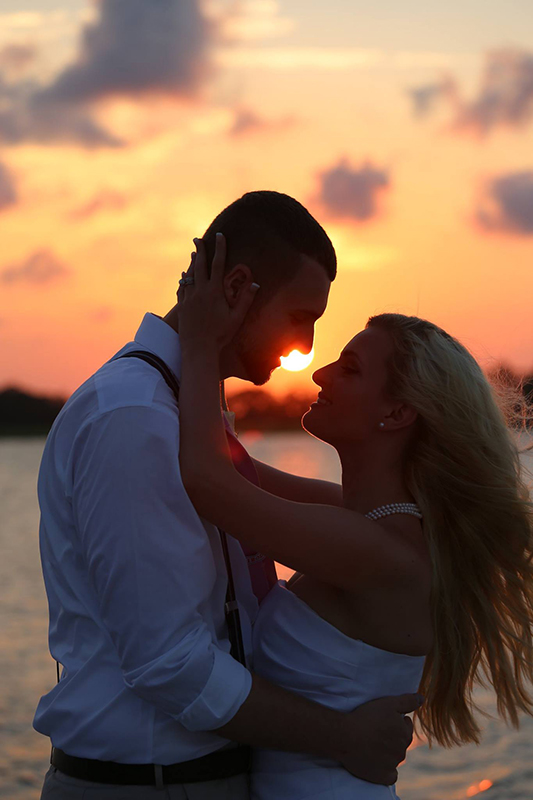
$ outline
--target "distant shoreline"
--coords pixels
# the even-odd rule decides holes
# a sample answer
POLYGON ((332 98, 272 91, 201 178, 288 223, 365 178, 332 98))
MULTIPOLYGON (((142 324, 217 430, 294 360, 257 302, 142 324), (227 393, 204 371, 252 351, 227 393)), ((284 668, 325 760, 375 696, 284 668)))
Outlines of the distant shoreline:
MULTIPOLYGON (((264 389, 250 389, 236 393, 228 398, 229 408, 235 413, 238 433, 250 431, 281 433, 301 430, 301 419, 316 398, 316 393, 301 393, 293 392, 281 397, 274 396, 264 389)), ((28 438, 38 436, 47 436, 55 419, 66 402, 66 398, 34 395, 15 387, 8 387, 0 392, 0 438, 28 438)), ((533 406, 533 376, 519 376, 506 367, 499 367, 490 374, 489 378, 496 376, 498 382, 504 386, 520 386, 524 396, 527 400, 530 410, 533 406)))
MULTIPOLYGON (((292 393, 278 399, 264 390, 247 390, 229 397, 230 409, 236 413, 238 432, 256 431, 277 433, 301 430, 301 419, 317 396, 292 393)), ((38 436, 47 436, 55 419, 66 402, 65 398, 54 398, 29 394, 15 387, 10 387, 0 392, 0 438, 26 438, 38 436)))

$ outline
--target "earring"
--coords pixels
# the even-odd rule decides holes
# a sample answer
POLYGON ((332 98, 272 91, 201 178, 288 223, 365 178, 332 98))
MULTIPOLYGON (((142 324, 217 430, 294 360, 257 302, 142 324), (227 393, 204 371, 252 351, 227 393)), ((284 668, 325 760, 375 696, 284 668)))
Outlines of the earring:
POLYGON ((379 425, 379 427, 383 429, 385 427, 385 423, 384 422, 380 422, 379 425))

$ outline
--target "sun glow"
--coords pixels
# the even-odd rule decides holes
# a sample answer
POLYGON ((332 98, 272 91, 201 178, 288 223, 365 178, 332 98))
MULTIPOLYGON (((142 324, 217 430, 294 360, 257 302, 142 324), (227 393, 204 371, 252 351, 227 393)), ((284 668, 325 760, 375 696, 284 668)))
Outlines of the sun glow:
POLYGON ((300 353, 298 350, 294 350, 286 357, 281 357, 281 366, 286 370, 295 372, 305 369, 312 361, 314 357, 314 347, 309 353, 305 354, 300 353))

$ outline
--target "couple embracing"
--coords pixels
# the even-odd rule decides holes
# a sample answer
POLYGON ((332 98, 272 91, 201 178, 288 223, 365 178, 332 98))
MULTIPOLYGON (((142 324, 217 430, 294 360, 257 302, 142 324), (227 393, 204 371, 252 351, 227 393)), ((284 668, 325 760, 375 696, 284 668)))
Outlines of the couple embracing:
POLYGON ((290 349, 311 350, 315 321, 324 313, 336 268, 335 250, 323 229, 297 200, 275 192, 250 192, 226 208, 197 241, 190 268, 179 283, 178 302, 164 318, 147 313, 134 338, 70 396, 48 436, 39 473, 40 547, 50 611, 50 651, 63 668, 57 685, 39 701, 33 726, 52 740, 52 755, 42 794, 43 800, 168 798, 186 800, 368 800, 395 797, 396 770, 412 738, 411 711, 420 731, 431 741, 447 746, 480 740, 471 689, 483 671, 495 689, 501 714, 517 725, 519 711, 531 712, 533 585, 531 508, 512 434, 479 365, 457 340, 429 321, 397 314, 374 315, 343 349, 337 361, 313 373, 319 396, 301 421, 306 431, 336 448, 342 465, 342 486, 288 474, 251 458, 235 436, 219 383, 232 375, 261 386, 290 349), (290 581, 277 580, 274 560, 296 570, 290 581))

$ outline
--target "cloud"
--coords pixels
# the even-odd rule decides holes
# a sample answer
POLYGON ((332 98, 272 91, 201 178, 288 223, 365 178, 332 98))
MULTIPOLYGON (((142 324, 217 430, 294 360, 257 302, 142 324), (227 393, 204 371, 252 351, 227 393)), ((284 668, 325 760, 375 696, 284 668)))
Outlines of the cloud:
POLYGON ((378 214, 378 198, 390 185, 389 175, 386 171, 375 167, 368 161, 359 168, 352 168, 346 159, 342 159, 337 165, 319 175, 320 188, 317 200, 331 216, 338 218, 348 218, 360 221, 367 221, 378 214))
POLYGON ((521 127, 530 121, 533 115, 533 53, 514 50, 500 50, 488 54, 478 96, 473 101, 460 105, 454 125, 457 130, 469 130, 482 135, 486 135, 497 126, 521 127))
POLYGON ((516 172, 501 176, 492 180, 486 189, 485 196, 480 203, 476 214, 477 220, 486 231, 502 231, 522 235, 533 235, 533 170, 529 171, 516 172))
POLYGON ((11 174, 5 166, 0 162, 0 211, 16 203, 17 201, 17 194, 13 178, 11 174))
POLYGON ((275 120, 270 120, 260 116, 254 111, 248 108, 243 107, 236 109, 233 124, 229 131, 230 136, 238 138, 252 133, 261 132, 272 132, 285 130, 290 127, 295 123, 295 117, 288 116, 275 120))
POLYGON ((245 3, 241 0, 232 4, 229 9, 223 9, 222 13, 218 11, 216 2, 211 4, 212 16, 219 21, 219 34, 222 39, 231 43, 251 42, 260 40, 276 38, 285 36, 294 30, 295 26, 294 20, 280 15, 279 3, 275 0, 249 0, 245 3))
MULTIPOLYGON (((208 52, 212 34, 212 25, 201 13, 197 0, 99 0, 99 14, 82 29, 79 54, 46 87, 30 80, 13 83, 0 76, 0 140, 9 145, 31 140, 40 143, 73 142, 89 148, 124 146, 125 142, 102 127, 96 119, 92 105, 111 96, 136 97, 151 93, 164 93, 173 97, 193 95, 209 72, 210 64, 208 52)), ((17 56, 12 50, 5 58, 12 63, 17 56)), ((37 22, 31 17, 20 22, 37 22)), ((23 59, 23 53, 18 50, 18 60, 23 59)))
POLYGON ((0 141, 9 146, 27 141, 48 144, 63 142, 80 144, 89 148, 105 146, 110 147, 118 147, 124 144, 120 139, 102 128, 93 117, 91 111, 81 106, 55 102, 49 98, 43 98, 39 85, 33 81, 26 81, 13 84, 7 83, 0 74, 0 141))
POLYGON ((274 71, 313 69, 324 71, 345 71, 357 69, 382 69, 401 70, 438 68, 443 69, 464 61, 470 62, 471 57, 468 53, 461 56, 451 53, 419 52, 400 51, 392 52, 375 48, 304 46, 247 46, 245 41, 241 46, 218 47, 214 53, 214 59, 219 67, 233 69, 266 69, 274 71))
POLYGON ((426 115, 435 108, 438 100, 444 100, 449 103, 453 116, 451 128, 452 132, 461 132, 472 133, 479 136, 486 136, 499 127, 504 127, 517 129, 528 124, 533 117, 533 53, 524 50, 510 49, 503 49, 487 53, 479 88, 475 97, 470 100, 465 100, 461 97, 456 81, 450 77, 439 83, 421 87, 409 91, 414 102, 415 113, 419 116, 426 115))
POLYGON ((64 69, 42 95, 56 101, 75 103, 89 102, 113 95, 130 96, 159 92, 181 95, 194 93, 206 72, 207 64, 207 48, 210 38, 209 25, 201 13, 195 0, 101 0, 99 19, 84 28, 79 56, 75 62, 64 69))
POLYGON ((428 116, 434 109, 439 100, 444 99, 455 100, 456 96, 456 86, 454 82, 451 78, 444 78, 441 81, 413 88, 408 90, 408 95, 412 98, 414 114, 419 118, 428 116))
POLYGON ((24 260, 6 267, 0 273, 0 281, 5 284, 25 283, 36 285, 45 285, 67 277, 71 271, 49 250, 44 249, 36 251, 24 260))
POLYGON ((85 220, 102 211, 119 211, 126 207, 128 203, 127 197, 117 192, 110 190, 103 190, 82 206, 72 211, 69 215, 70 219, 76 221, 85 220))
POLYGON ((17 76, 24 72, 35 61, 37 54, 37 48, 31 44, 23 44, 11 43, 0 49, 0 68, 3 72, 12 77, 17 76))
POLYGON ((384 63, 383 54, 380 50, 360 48, 308 47, 241 47, 220 48, 215 55, 218 65, 225 68, 246 69, 254 68, 276 70, 315 69, 333 71, 379 66, 384 63))

